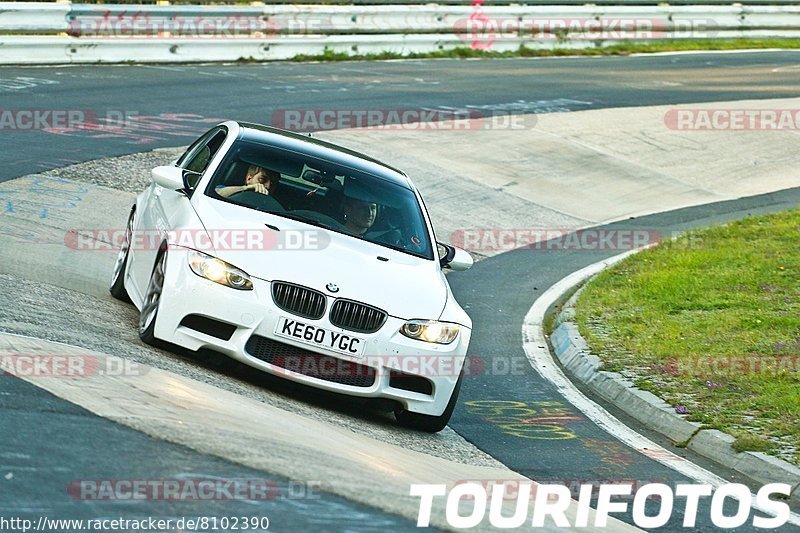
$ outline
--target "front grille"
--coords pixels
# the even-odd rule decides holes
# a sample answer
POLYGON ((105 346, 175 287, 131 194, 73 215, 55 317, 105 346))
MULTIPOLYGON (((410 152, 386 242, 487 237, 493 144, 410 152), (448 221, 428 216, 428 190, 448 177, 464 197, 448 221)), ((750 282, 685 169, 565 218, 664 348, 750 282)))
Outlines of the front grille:
POLYGON ((272 282, 272 294, 275 304, 281 309, 302 317, 316 320, 322 317, 325 311, 326 299, 325 295, 319 292, 309 288, 284 282, 272 282))
POLYGON ((246 344, 245 349, 251 356, 276 366, 311 377, 335 383, 357 387, 369 387, 374 384, 376 373, 374 368, 349 361, 325 355, 310 352, 257 335, 252 335, 246 344))
POLYGON ((331 323, 344 329, 364 333, 372 333, 379 330, 384 323, 387 317, 387 313, 377 308, 361 303, 343 299, 337 299, 333 305, 330 314, 330 319, 331 323))

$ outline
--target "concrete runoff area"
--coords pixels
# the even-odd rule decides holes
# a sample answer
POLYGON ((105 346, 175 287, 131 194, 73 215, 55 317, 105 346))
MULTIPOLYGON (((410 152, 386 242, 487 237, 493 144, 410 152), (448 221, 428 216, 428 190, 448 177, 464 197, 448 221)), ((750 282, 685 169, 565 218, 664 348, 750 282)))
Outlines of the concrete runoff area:
POLYGON ((110 236, 113 229, 123 230, 135 195, 82 183, 41 175, 32 175, 0 184, 0 197, 6 205, 1 215, 0 243, 7 252, 0 256, 0 270, 4 273, 58 285, 94 296, 105 296, 108 292, 103 282, 109 278, 109 265, 113 266, 116 256, 112 243, 101 247, 90 241, 84 241, 84 235, 98 235, 99 230, 110 236))
MULTIPOLYGON (((663 117, 674 106, 661 106, 537 115, 535 127, 513 131, 422 131, 343 130, 319 135, 383 159, 407 171, 423 193, 441 241, 466 228, 578 228, 633 216, 800 185, 800 177, 789 170, 797 167, 796 133, 790 131, 718 132, 673 131, 665 127, 663 117), (693 174, 713 163, 703 176, 693 174)), ((347 442, 350 447, 332 444, 323 451, 335 467, 329 475, 315 474, 332 482, 331 492, 404 516, 415 517, 417 499, 407 496, 410 482, 450 483, 464 479, 514 479, 514 474, 498 465, 492 467, 460 464, 410 451, 291 413, 153 369, 145 382, 106 376, 83 380, 31 380, 37 385, 99 414, 155 436, 234 460, 244 456, 248 465, 285 476, 304 478, 298 468, 318 468, 313 448, 302 448, 306 461, 279 461, 253 451, 248 430, 255 415, 276 447, 292 450, 302 433, 312 440, 347 442), (217 437, 209 440, 203 416, 217 421, 217 437), (228 428, 242 440, 224 438, 228 428), (86 392, 91 381, 96 399, 86 392)), ((116 254, 113 250, 87 251, 68 247, 70 229, 123 228, 134 194, 88 184, 80 180, 59 181, 45 176, 29 176, 0 184, 1 198, 14 200, 0 214, 0 243, 6 251, 0 258, 0 274, 42 282, 93 296, 109 298, 106 286, 116 254)), ((710 108, 797 107, 799 99, 703 104, 710 108)), ((35 349, 28 342, 6 337, 7 349, 35 349)))

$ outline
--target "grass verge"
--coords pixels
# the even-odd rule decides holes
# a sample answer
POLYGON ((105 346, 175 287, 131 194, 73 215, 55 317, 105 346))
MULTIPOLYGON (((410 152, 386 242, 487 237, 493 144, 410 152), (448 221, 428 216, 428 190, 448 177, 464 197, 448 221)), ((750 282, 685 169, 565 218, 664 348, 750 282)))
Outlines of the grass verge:
POLYGON ((777 48, 792 49, 800 48, 800 39, 743 39, 697 40, 687 39, 685 40, 662 40, 646 42, 633 42, 582 49, 559 48, 551 49, 538 49, 521 46, 517 50, 501 52, 466 47, 460 47, 432 52, 403 54, 392 52, 361 54, 326 50, 321 54, 312 55, 302 54, 294 56, 293 61, 337 61, 362 60, 452 58, 456 59, 479 58, 546 57, 577 55, 595 56, 604 55, 627 55, 637 53, 648 53, 678 51, 700 51, 777 48))
POLYGON ((678 412, 688 411, 688 418, 737 437, 736 449, 765 451, 800 465, 800 244, 800 209, 772 215, 748 218, 727 225, 691 232, 633 256, 592 279, 577 301, 576 318, 580 330, 607 370, 618 371, 633 379, 639 388, 651 391, 673 405, 678 412))

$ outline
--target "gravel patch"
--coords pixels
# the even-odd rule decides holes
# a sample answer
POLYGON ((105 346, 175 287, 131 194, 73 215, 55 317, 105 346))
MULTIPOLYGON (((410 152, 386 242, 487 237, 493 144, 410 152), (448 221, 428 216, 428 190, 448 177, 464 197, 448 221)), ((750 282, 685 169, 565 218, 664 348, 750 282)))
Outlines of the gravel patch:
POLYGON ((147 188, 150 182, 150 172, 153 167, 170 164, 185 152, 186 147, 175 147, 173 148, 161 148, 150 151, 116 157, 93 160, 62 168, 46 171, 44 175, 56 177, 94 184, 125 191, 138 193, 147 188))

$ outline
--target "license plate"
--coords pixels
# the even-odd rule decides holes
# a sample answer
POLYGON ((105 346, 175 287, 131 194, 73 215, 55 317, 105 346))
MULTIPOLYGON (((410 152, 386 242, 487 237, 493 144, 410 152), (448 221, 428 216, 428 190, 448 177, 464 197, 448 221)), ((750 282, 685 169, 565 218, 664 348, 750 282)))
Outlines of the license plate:
POLYGON ((280 316, 275 331, 275 335, 294 340, 317 347, 360 358, 364 351, 365 343, 364 339, 346 334, 335 332, 293 319, 280 316))

